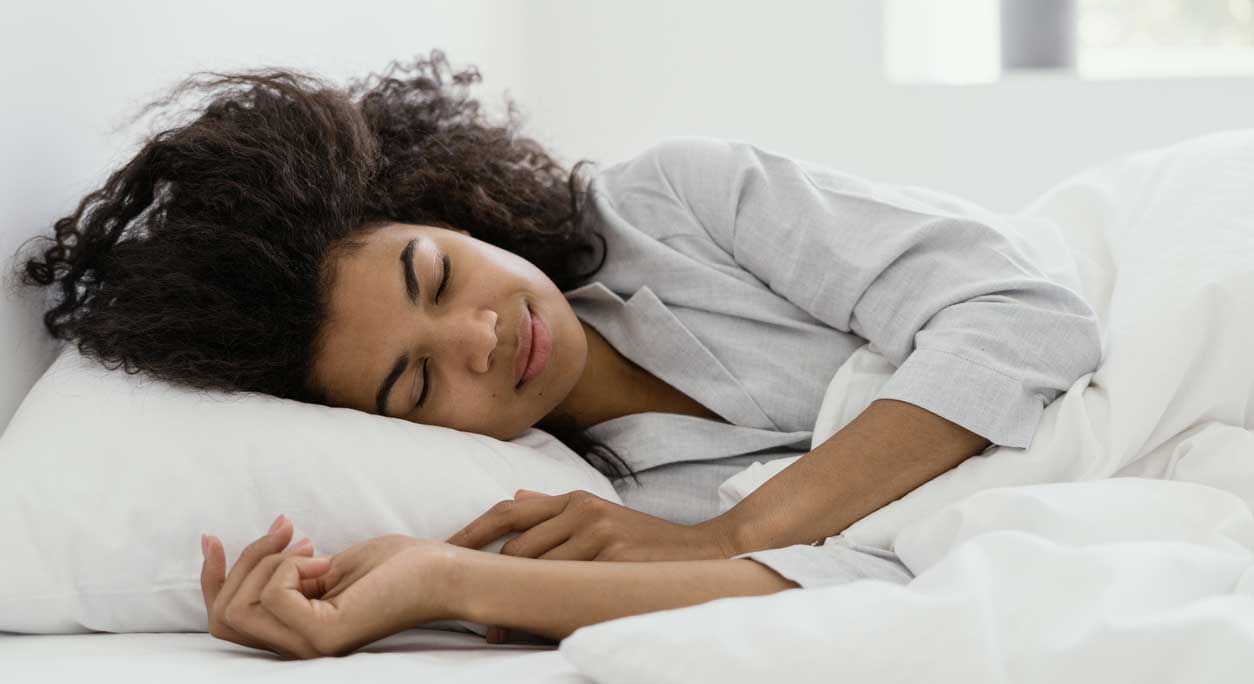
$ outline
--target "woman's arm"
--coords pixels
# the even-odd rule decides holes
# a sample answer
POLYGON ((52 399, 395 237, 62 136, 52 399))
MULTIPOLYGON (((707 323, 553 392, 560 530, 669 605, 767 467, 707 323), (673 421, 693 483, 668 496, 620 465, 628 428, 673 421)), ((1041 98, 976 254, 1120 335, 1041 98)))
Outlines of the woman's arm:
MULTIPOLYGON (((842 430, 763 484, 736 506, 706 524, 721 527, 733 545, 728 555, 809 542, 835 534, 859 519, 984 449, 990 441, 917 406, 894 400, 877 400, 842 430)), ((501 555, 453 546, 441 574, 447 617, 526 631, 558 641, 580 627, 620 617, 698 604, 721 597, 769 594, 800 586, 754 560, 742 559, 637 562, 544 560, 501 555)))
POLYGON ((733 555, 815 541, 839 533, 853 523, 985 449, 990 441, 929 411, 899 400, 881 399, 872 402, 861 414, 830 438, 761 485, 731 509, 708 522, 713 527, 720 527, 731 541, 733 555))
POLYGON ((453 546, 443 565, 441 586, 427 589, 442 592, 444 617, 520 630, 559 641, 580 627, 626 616, 694 605, 722 597, 770 594, 800 586, 751 559, 643 562, 546 560, 506 556, 453 546))
MULTIPOLYGON (((695 240, 702 254, 722 254, 776 294, 835 330, 856 335, 896 368, 875 396, 906 402, 957 423, 1002 446, 1027 449, 1049 403, 1099 366, 1103 348, 1100 320, 1074 283, 1055 281, 1024 238, 1023 229, 1012 216, 994 213, 957 197, 921 188, 878 183, 741 142, 686 136, 659 142, 630 162, 605 171, 605 189, 611 194, 650 187, 648 216, 660 216, 670 203, 665 235, 678 246, 695 240)), ((631 217, 634 203, 623 201, 621 209, 631 217)), ((917 422, 936 421, 924 414, 917 422)))

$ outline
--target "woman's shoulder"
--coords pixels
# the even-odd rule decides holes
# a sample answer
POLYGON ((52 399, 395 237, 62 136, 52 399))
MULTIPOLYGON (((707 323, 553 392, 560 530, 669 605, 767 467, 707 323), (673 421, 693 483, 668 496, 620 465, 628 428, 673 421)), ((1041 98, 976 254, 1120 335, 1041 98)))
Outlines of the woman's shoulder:
POLYGON ((749 145, 743 142, 724 138, 704 136, 688 135, 661 138, 622 160, 605 167, 600 175, 616 179, 646 175, 656 177, 672 177, 692 172, 707 173, 711 164, 729 165, 733 160, 739 148, 749 145))

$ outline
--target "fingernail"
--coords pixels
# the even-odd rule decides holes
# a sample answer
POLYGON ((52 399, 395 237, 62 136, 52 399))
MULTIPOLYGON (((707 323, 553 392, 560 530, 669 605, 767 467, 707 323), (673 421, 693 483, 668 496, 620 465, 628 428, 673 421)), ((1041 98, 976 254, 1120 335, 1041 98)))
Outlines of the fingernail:
POLYGON ((298 551, 307 546, 311 545, 310 539, 306 537, 297 542, 297 544, 293 547, 293 551, 298 551))
POLYGON ((280 514, 274 521, 270 527, 268 533, 271 534, 275 533, 276 530, 278 530, 282 523, 284 518, 284 514, 280 514))

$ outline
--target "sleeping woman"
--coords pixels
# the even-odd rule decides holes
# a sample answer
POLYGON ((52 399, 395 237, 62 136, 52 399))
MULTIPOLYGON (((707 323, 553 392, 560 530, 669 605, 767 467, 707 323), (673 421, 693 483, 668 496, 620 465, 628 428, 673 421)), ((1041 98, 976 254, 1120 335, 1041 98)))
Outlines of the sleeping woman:
POLYGON ((585 624, 732 597, 867 579, 906 583, 912 575, 890 552, 844 541, 841 530, 993 444, 1026 449, 1048 404, 1101 361, 1097 316, 1079 294, 1049 279, 997 226, 997 216, 947 194, 877 184, 742 143, 702 137, 669 138, 587 178, 588 160, 567 169, 519 129, 512 102, 505 123, 491 123, 466 90, 481 79, 474 66, 455 72, 439 50, 340 89, 303 73, 273 69, 190 77, 140 114, 196 89, 211 95, 190 121, 158 133, 42 240, 45 248, 19 265, 24 285, 55 286, 61 296, 44 317, 49 332, 103 362, 194 388, 257 392, 512 440, 533 426, 551 433, 611 479, 625 506, 579 491, 550 494, 518 491, 444 541, 395 535, 369 539, 330 557, 315 557, 308 539, 291 547, 292 522, 282 516, 228 567, 221 541, 205 535, 202 586, 211 634, 296 659, 341 654, 424 622, 451 618, 489 625, 489 641, 502 641, 510 630, 558 641, 585 624), (827 384, 844 360, 866 343, 896 370, 863 413, 811 451, 811 436, 827 384), (719 511, 718 484, 756 461, 801 457, 728 510, 719 511), (512 532, 499 554, 477 550, 512 532))

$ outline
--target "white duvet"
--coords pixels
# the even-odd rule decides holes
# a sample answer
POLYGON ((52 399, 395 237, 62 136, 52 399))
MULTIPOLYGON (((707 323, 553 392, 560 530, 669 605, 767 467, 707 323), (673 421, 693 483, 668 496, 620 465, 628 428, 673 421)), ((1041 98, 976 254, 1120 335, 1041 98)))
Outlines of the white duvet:
MULTIPOLYGON (((1075 260, 1063 281, 1081 288, 1100 316, 1104 331, 1102 364, 1049 405, 1029 449, 994 447, 847 528, 844 537, 893 549, 917 577, 906 586, 873 581, 742 598, 619 619, 580 629, 561 643, 561 651, 580 671, 600 682, 925 681, 1002 682, 1254 682, 1254 306, 1254 129, 1216 134, 1126 157, 1079 174, 1050 190, 1013 219, 1031 249, 1051 250, 1062 242, 1075 260)), ((816 445, 862 411, 894 368, 864 346, 832 378, 815 430, 816 445)), ((786 459, 747 468, 720 489, 726 507, 792 462, 786 459)))

